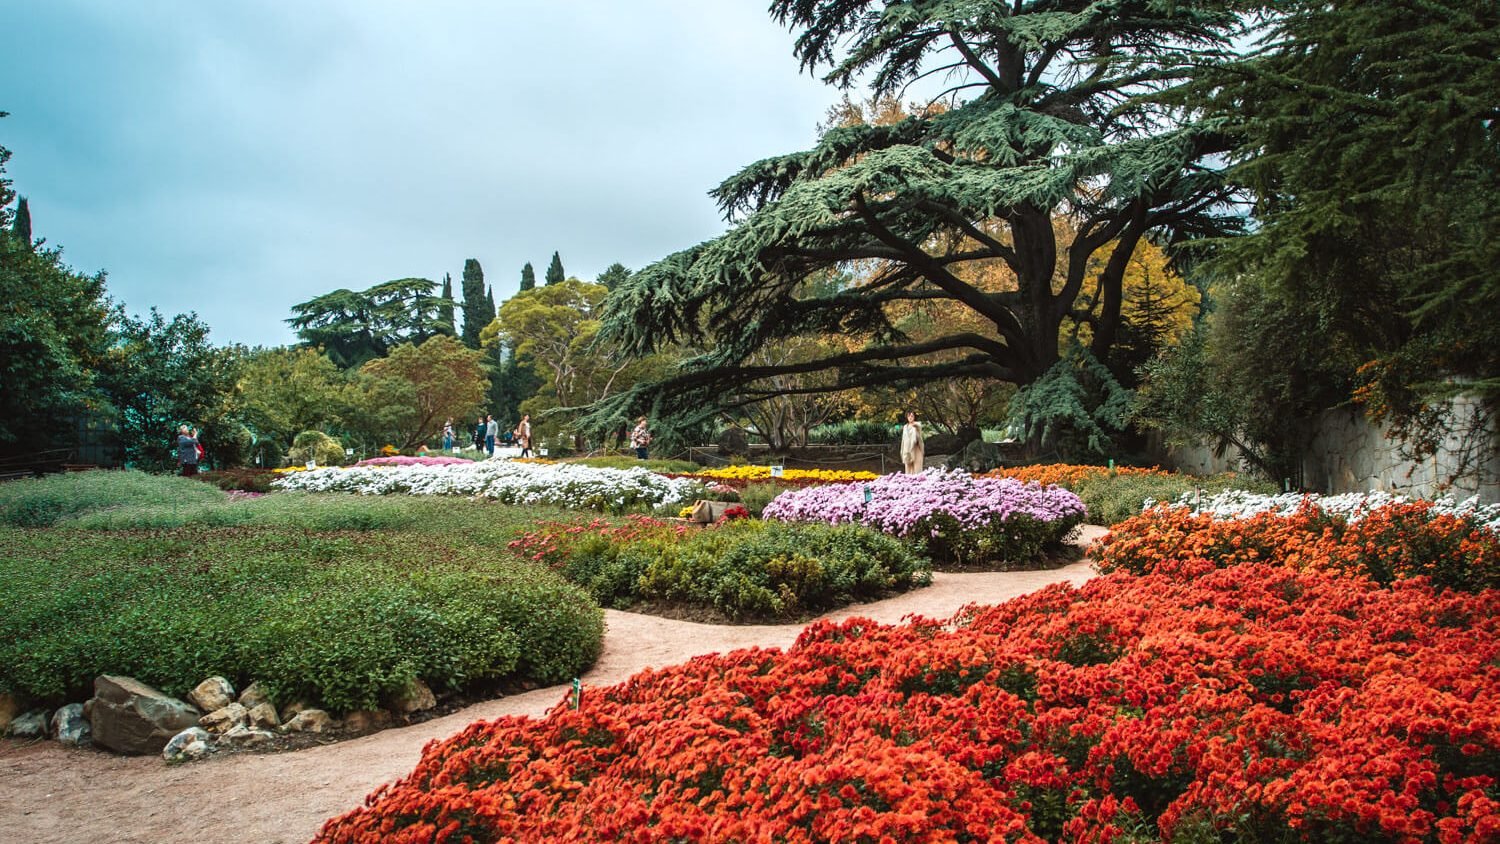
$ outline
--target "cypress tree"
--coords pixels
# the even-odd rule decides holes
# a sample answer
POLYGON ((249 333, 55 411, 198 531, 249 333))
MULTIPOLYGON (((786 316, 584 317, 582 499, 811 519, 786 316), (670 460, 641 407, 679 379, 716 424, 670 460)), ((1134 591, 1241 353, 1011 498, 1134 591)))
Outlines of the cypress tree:
POLYGON ((533 265, 528 261, 522 268, 520 285, 519 290, 523 292, 534 289, 536 285, 536 280, 533 265))
POLYGON ((493 294, 492 286, 487 289, 485 303, 487 316, 484 323, 486 326, 497 315, 497 308, 493 294))
POLYGON ((486 311, 486 291, 482 268, 477 259, 470 258, 465 261, 461 284, 463 297, 463 322, 462 341, 466 346, 477 349, 480 345, 479 336, 482 329, 493 318, 495 311, 491 303, 486 311))
POLYGON ((444 301, 439 307, 440 318, 446 323, 446 329, 440 329, 440 333, 455 337, 457 325, 451 280, 451 274, 445 273, 441 294, 444 301))
POLYGON ((29 249, 33 246, 32 227, 28 201, 26 197, 20 197, 17 206, 12 223, 12 233, 20 243, 29 249))
POLYGON ((630 270, 620 263, 616 262, 608 266, 596 279, 596 283, 600 284, 612 291, 631 276, 630 270))
POLYGON ((555 251, 545 277, 545 283, 549 286, 564 281, 566 276, 560 258, 559 253, 555 251))

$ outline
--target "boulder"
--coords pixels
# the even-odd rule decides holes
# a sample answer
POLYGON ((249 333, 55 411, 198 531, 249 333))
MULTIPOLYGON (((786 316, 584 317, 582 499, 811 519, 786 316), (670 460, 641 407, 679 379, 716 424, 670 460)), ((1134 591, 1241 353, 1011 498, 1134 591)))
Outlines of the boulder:
POLYGON ((191 705, 163 693, 131 677, 103 675, 95 679, 95 696, 90 703, 89 714, 95 744, 123 753, 132 754, 160 753, 172 737, 185 730, 196 726, 201 713, 191 705))
POLYGON ((173 736, 162 749, 162 756, 168 763, 177 763, 198 760, 207 756, 212 752, 211 737, 207 731, 197 727, 190 727, 173 736))
POLYGON ((61 743, 68 746, 81 746, 91 743, 92 724, 83 716, 83 704, 76 703, 65 706, 56 711, 51 718, 51 735, 61 743))
POLYGON ((393 720, 392 714, 385 709, 355 711, 348 714, 343 718, 343 725, 345 729, 359 733, 367 732, 390 725, 393 720))
POLYGON ((204 716, 198 720, 198 725, 213 734, 223 734, 238 726, 247 725, 249 720, 248 713, 245 707, 238 703, 229 704, 204 716))
POLYGON ((252 747, 267 743, 275 738, 273 733, 266 730, 253 728, 243 725, 239 725, 225 733, 221 738, 224 743, 236 747, 252 747))
POLYGON ((271 699, 257 680, 248 685, 239 695, 238 702, 248 710, 252 710, 263 703, 271 703, 271 699))
POLYGON ((312 708, 304 701, 298 701, 293 702, 285 707, 279 709, 279 713, 283 723, 291 720, 298 714, 308 709, 312 708))
POLYGON ((45 710, 32 710, 12 719, 7 728, 7 732, 11 737, 19 739, 34 739, 45 738, 48 733, 48 720, 49 712, 45 710))
POLYGON ((0 734, 4 734, 11 721, 22 711, 19 699, 15 695, 8 694, 0 694, 0 734))
POLYGON ((202 711, 211 713, 229 706, 235 700, 233 687, 226 678, 218 676, 207 678, 187 694, 187 699, 202 711))
POLYGON ((262 702, 248 710, 248 722, 251 727, 258 728, 274 728, 280 726, 281 721, 274 706, 268 702, 262 702))
POLYGON ((390 696, 388 700, 388 707, 394 714, 403 716, 435 707, 437 703, 435 696, 429 686, 419 679, 412 679, 398 692, 390 696))
POLYGON ((285 732, 309 732, 320 733, 334 726, 334 721, 325 711, 317 709, 304 709, 298 713, 284 724, 281 729, 285 732))

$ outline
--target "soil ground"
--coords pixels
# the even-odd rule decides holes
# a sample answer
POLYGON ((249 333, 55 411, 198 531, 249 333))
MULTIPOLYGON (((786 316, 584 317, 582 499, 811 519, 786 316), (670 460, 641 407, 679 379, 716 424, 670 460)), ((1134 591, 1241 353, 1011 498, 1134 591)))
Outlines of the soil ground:
MULTIPOLYGON (((474 721, 510 715, 540 716, 566 696, 568 687, 556 686, 482 702, 443 717, 324 746, 273 754, 233 753, 190 764, 169 766, 158 757, 123 757, 92 750, 71 750, 52 742, 0 741, 0 840, 28 844, 83 841, 152 844, 159 842, 290 844, 308 841, 326 820, 359 805, 371 791, 410 772, 427 742, 451 735, 474 721)), ((583 678, 586 688, 617 684, 643 668, 671 666, 694 656, 754 646, 787 648, 805 625, 712 625, 609 610, 602 657, 583 678)), ((1092 575, 1088 560, 1037 572, 935 573, 932 585, 874 603, 857 605, 822 616, 833 620, 857 616, 895 624, 910 614, 945 619, 969 603, 992 604, 1059 582, 1081 583, 1092 575)), ((1077 542, 1083 545, 1104 532, 1103 528, 1085 527, 1077 542)))

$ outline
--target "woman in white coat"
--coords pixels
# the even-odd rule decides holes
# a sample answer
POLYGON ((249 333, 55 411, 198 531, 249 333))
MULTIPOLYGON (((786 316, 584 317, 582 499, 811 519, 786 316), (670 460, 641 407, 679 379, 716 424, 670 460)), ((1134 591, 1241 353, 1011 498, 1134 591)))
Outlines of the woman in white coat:
POLYGON ((916 421, 914 411, 908 411, 906 415, 907 423, 903 426, 900 451, 905 473, 910 474, 917 474, 922 473, 925 453, 924 440, 920 423, 916 421))

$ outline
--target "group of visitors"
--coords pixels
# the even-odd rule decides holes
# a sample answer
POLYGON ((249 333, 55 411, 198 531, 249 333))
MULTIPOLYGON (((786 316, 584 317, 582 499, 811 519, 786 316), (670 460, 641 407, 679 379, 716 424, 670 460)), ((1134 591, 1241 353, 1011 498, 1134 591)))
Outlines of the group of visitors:
MULTIPOLYGON (((531 457, 532 431, 529 415, 524 415, 514 430, 501 434, 499 424, 492 414, 486 414, 477 418, 472 437, 472 446, 490 457, 494 456, 497 446, 504 445, 518 445, 521 449, 520 457, 531 457)), ((444 449, 451 449, 453 441, 453 421, 450 417, 444 427, 444 449)))

